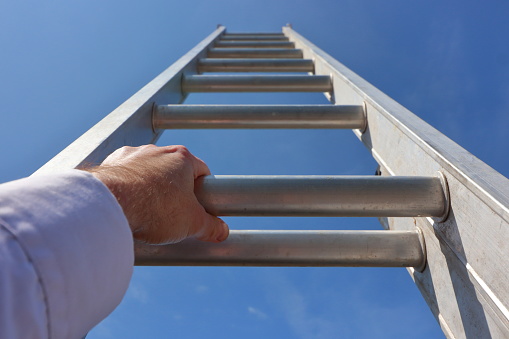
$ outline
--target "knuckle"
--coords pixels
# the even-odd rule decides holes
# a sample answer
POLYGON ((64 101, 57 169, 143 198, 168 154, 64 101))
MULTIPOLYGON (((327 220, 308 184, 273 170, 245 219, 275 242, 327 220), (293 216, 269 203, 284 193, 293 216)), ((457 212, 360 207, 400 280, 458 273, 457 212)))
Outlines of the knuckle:
POLYGON ((181 153, 186 155, 190 155, 191 154, 187 147, 186 147, 182 145, 177 145, 175 146, 177 151, 181 153))
POLYGON ((113 157, 124 156, 134 151, 134 148, 129 146, 124 146, 117 149, 110 154, 109 157, 113 157))
POLYGON ((134 150, 134 147, 128 146, 124 146, 116 150, 117 153, 117 151, 120 152, 128 152, 134 150))
POLYGON ((143 145, 139 147, 139 149, 144 150, 156 149, 158 147, 153 144, 146 144, 148 145, 143 145))
POLYGON ((184 155, 190 154, 189 150, 185 146, 181 145, 172 145, 168 146, 161 147, 161 148, 165 153, 169 153, 186 154, 184 155))

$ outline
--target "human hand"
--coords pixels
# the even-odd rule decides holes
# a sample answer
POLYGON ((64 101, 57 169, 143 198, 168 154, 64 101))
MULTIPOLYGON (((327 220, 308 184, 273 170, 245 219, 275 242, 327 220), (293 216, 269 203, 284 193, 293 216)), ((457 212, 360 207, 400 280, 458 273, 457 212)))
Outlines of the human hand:
POLYGON ((194 184, 196 179, 205 175, 209 175, 210 171, 205 163, 193 155, 183 146, 174 146, 158 147, 151 144, 139 147, 122 147, 108 156, 100 166, 88 170, 106 185, 115 196, 122 207, 130 225, 134 238, 151 244, 175 243, 189 237, 193 237, 203 241, 219 242, 224 240, 228 237, 229 231, 228 226, 220 219, 207 213, 194 194, 194 184))

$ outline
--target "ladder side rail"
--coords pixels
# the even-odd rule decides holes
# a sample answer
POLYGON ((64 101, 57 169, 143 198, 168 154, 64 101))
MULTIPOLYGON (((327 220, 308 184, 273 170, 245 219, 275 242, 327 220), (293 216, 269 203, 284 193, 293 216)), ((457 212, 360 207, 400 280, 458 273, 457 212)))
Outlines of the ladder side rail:
POLYGON ((289 27, 284 27, 283 31, 298 48, 303 49, 304 57, 315 59, 315 74, 331 74, 333 79, 334 91, 331 101, 341 98, 340 104, 366 104, 368 127, 364 134, 358 130, 354 132, 370 151, 381 167, 383 175, 408 175, 427 176, 440 171, 447 177, 450 194, 451 208, 449 219, 440 224, 431 218, 392 218, 380 219, 384 227, 396 230, 409 230, 419 226, 423 231, 428 251, 427 255, 428 265, 423 274, 409 268, 410 273, 447 336, 452 338, 461 337, 509 337, 509 259, 506 245, 509 241, 509 180, 468 152, 304 38, 289 27))
POLYGON ((163 130, 154 130, 152 123, 152 113, 154 105, 161 104, 180 103, 185 100, 186 95, 181 88, 181 80, 183 73, 190 74, 196 74, 198 60, 205 57, 208 49, 218 40, 225 30, 225 26, 220 26, 216 30, 164 71, 90 129, 63 150, 34 173, 52 172, 56 170, 77 168, 81 166, 101 163, 114 150, 123 146, 136 146, 156 142, 163 130))
MULTIPOLYGON (((505 220, 509 220, 509 180, 457 144, 362 78, 288 27, 283 27, 285 31, 294 38, 298 49, 303 49, 305 59, 315 59, 315 75, 332 75, 334 85, 339 87, 334 92, 340 94, 341 104, 367 104, 375 117, 379 115, 384 117, 409 138, 423 148, 425 152, 472 191, 487 204, 503 216, 505 220)), ((363 136, 357 133, 362 142, 371 150, 373 146, 368 137, 369 133, 363 136)))

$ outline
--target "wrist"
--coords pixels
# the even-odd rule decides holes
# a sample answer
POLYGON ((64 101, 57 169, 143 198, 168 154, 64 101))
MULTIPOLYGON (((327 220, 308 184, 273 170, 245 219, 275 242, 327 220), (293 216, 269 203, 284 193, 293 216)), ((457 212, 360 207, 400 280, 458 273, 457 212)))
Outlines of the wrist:
POLYGON ((132 191, 134 187, 133 183, 136 179, 136 176, 126 169, 120 166, 106 166, 102 165, 97 167, 82 169, 92 174, 105 185, 116 199, 123 211, 129 223, 132 232, 134 233, 138 231, 134 226, 135 224, 132 219, 132 204, 134 193, 132 191))

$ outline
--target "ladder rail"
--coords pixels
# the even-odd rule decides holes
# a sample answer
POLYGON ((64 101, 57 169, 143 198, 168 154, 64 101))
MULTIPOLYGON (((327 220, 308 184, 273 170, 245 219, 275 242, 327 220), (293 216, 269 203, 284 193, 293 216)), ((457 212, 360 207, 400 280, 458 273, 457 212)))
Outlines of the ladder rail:
MULTIPOLYGON (((368 105, 367 110, 369 115, 373 115, 373 122, 368 118, 370 126, 370 133, 364 134, 355 132, 368 149, 381 149, 373 145, 372 130, 378 127, 385 127, 375 125, 377 117, 383 117, 388 120, 389 124, 395 127, 404 134, 406 139, 421 146, 431 159, 439 164, 458 180, 465 185, 506 220, 509 220, 509 180, 450 139, 425 122, 407 109, 385 94, 313 44, 289 27, 283 27, 284 32, 292 38, 298 48, 303 50, 304 58, 315 59, 315 75, 331 75, 335 85, 333 98, 341 98, 341 104, 368 105)), ((372 155, 376 158, 381 156, 377 154, 372 155)))
POLYGON ((430 218, 381 218, 382 225, 392 230, 412 230, 416 225, 422 229, 428 251, 428 267, 422 274, 409 269, 411 275, 447 335, 453 337, 464 337, 466 332, 473 337, 505 337, 509 332, 509 258, 506 245, 509 241, 509 180, 478 159, 330 56, 289 27, 284 27, 283 31, 297 47, 303 50, 304 58, 315 59, 315 74, 332 74, 335 89, 330 99, 337 104, 366 105, 368 125, 366 132, 354 131, 380 165, 383 175, 428 175, 441 171, 447 179, 451 202, 450 218, 441 224, 430 218))
POLYGON ((137 146, 156 142, 163 130, 153 130, 152 117, 153 106, 159 104, 179 103, 183 102, 186 96, 181 87, 181 78, 184 73, 196 74, 197 63, 199 59, 205 58, 207 51, 224 32, 226 27, 220 26, 212 33, 192 49, 108 115, 63 150, 34 173, 45 173, 66 169, 70 169, 93 164, 99 164, 114 150, 123 146, 137 146))

